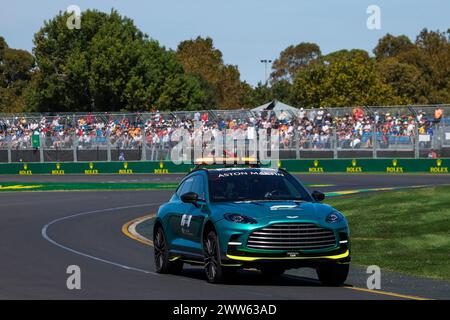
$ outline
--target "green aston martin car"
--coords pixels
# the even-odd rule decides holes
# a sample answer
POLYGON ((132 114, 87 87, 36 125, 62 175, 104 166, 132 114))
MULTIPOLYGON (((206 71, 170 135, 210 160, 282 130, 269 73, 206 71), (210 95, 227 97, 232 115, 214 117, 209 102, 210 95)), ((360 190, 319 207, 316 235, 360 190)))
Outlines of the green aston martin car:
POLYGON ((235 167, 209 168, 203 167, 194 170, 184 177, 170 201, 160 207, 155 221, 153 233, 155 266, 158 273, 180 273, 184 263, 204 266, 208 282, 214 283, 223 282, 237 270, 245 268, 255 268, 268 277, 277 277, 292 268, 311 267, 316 269, 319 280, 325 285, 338 286, 344 283, 348 275, 350 259, 350 248, 348 224, 342 213, 328 205, 321 203, 325 197, 323 193, 316 191, 310 193, 297 178, 282 169, 246 167, 235 167))

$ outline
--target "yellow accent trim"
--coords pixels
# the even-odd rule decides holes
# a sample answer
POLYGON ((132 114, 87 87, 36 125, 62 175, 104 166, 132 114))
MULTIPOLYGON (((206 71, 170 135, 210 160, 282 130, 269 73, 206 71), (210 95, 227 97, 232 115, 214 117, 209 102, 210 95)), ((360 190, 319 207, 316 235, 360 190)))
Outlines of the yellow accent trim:
POLYGON ((371 293, 385 295, 390 296, 407 299, 416 300, 431 300, 433 299, 419 297, 415 296, 399 294, 385 291, 378 290, 374 290, 357 287, 344 286, 344 288, 371 293))
POLYGON ((180 259, 184 262, 190 263, 192 264, 201 265, 202 263, 202 262, 194 260, 186 259, 180 259))
POLYGON ((250 257, 236 256, 227 254, 227 257, 234 260, 249 261, 253 261, 265 259, 272 260, 282 260, 311 259, 339 259, 344 258, 349 256, 349 252, 348 249, 345 253, 337 255, 331 256, 327 256, 307 257, 250 257))
POLYGON ((129 221, 122 226, 121 230, 126 236, 143 244, 153 246, 153 241, 149 240, 145 240, 138 237, 132 234, 129 230, 129 228, 132 224, 137 222, 138 221, 145 219, 149 217, 150 216, 146 215, 129 221))

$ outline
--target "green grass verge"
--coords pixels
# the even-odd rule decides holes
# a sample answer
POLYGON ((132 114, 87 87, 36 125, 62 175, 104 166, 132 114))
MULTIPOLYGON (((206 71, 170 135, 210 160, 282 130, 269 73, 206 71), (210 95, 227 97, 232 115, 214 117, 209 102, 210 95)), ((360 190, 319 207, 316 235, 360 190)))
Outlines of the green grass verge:
POLYGON ((450 280, 450 186, 434 187, 385 192, 374 194, 365 194, 328 199, 326 202, 344 213, 349 221, 352 245, 352 257, 354 263, 364 265, 377 265, 382 268, 407 274, 441 279, 450 280))

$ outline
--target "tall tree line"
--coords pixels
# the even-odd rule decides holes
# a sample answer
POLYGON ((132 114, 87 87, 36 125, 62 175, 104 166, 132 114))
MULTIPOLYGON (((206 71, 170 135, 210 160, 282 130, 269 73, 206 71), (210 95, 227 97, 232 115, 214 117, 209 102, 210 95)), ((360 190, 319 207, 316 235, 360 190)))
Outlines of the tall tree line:
POLYGON ((82 28, 70 30, 66 25, 68 14, 61 13, 49 20, 37 31, 33 39, 34 47, 32 52, 10 48, 4 38, 0 37, 0 112, 115 111, 226 109, 249 108, 276 98, 298 107, 336 107, 360 105, 373 105, 450 103, 450 29, 445 32, 423 29, 414 41, 403 35, 397 36, 389 34, 380 39, 371 56, 364 50, 353 49, 336 51, 325 55, 317 44, 305 42, 287 47, 273 63, 270 81, 266 84, 260 83, 254 88, 241 79, 238 66, 225 64, 220 50, 215 47, 212 39, 199 37, 181 42, 175 50, 168 50, 136 27, 132 20, 113 10, 108 13, 88 9, 81 16, 82 28))

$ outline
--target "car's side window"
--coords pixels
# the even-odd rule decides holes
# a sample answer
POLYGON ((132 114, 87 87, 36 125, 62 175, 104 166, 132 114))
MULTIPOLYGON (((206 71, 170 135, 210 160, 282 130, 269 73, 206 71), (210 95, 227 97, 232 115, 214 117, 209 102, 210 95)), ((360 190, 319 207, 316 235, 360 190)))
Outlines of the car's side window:
POLYGON ((194 177, 194 181, 192 185, 192 190, 190 191, 194 192, 199 195, 199 198, 204 199, 206 195, 205 194, 204 177, 201 175, 197 175, 194 177))
POLYGON ((191 191, 192 186, 194 179, 194 177, 189 177, 191 178, 186 179, 179 188, 177 192, 177 195, 180 196, 190 191, 191 191))

